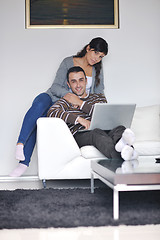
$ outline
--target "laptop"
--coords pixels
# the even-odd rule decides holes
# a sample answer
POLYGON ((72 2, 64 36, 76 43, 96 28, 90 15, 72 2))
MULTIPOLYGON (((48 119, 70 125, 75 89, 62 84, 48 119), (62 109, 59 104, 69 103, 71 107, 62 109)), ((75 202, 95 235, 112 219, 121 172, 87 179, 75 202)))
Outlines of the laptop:
POLYGON ((130 128, 132 121, 136 105, 137 104, 118 104, 100 103, 96 103, 94 106, 91 122, 90 127, 88 130, 84 129, 78 130, 81 131, 79 132, 92 130, 96 128, 99 128, 103 130, 110 130, 120 125, 122 125, 126 127, 126 128, 130 128))

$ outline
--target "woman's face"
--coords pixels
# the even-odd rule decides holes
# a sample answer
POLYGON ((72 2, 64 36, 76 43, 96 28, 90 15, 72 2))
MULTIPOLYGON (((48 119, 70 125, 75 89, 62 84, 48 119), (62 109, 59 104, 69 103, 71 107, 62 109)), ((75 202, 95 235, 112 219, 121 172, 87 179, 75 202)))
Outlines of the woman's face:
POLYGON ((88 63, 88 64, 92 66, 101 61, 104 56, 106 55, 102 52, 95 51, 95 50, 90 48, 90 46, 88 46, 86 50, 87 50, 86 56, 88 63))

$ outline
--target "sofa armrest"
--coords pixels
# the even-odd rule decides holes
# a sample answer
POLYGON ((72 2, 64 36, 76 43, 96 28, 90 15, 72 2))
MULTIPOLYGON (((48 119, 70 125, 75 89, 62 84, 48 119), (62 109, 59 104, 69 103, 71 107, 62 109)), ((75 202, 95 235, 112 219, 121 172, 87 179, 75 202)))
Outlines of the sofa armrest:
POLYGON ((37 121, 37 140, 38 162, 38 174, 40 179, 52 179, 68 162, 77 157, 81 155, 80 149, 79 148, 66 123, 61 119, 57 118, 49 118, 43 117, 45 118, 39 118, 37 121))

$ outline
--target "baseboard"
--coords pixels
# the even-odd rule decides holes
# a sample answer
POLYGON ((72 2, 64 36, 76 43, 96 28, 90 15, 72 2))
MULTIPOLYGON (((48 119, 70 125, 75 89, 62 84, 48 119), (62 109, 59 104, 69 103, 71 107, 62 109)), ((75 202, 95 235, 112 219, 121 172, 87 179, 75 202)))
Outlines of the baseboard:
MULTIPOLYGON (((42 181, 37 177, 39 176, 27 176, 17 177, 1 176, 0 179, 0 190, 6 190, 25 189, 42 189, 43 187, 42 181)), ((64 179, 62 180, 46 180, 46 188, 56 188, 60 189, 71 188, 90 188, 90 179, 75 179, 67 180, 69 179, 64 179)), ((105 187, 105 186, 102 182, 97 179, 95 179, 95 187, 105 187)))
POLYGON ((41 180, 39 180, 38 176, 29 176, 15 177, 5 176, 1 176, 0 179, 0 190, 7 190, 24 189, 39 189, 43 187, 42 184, 41 180))

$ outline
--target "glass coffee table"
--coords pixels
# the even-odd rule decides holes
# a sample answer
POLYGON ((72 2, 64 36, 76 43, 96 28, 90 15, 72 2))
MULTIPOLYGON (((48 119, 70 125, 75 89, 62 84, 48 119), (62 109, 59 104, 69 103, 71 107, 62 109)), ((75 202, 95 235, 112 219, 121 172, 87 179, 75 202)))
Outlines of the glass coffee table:
POLYGON ((108 186, 113 189, 113 218, 117 221, 119 218, 119 191, 129 191, 156 190, 160 190, 160 163, 157 163, 155 159, 148 161, 136 161, 138 160, 130 161, 125 161, 118 159, 108 159, 106 160, 99 160, 95 161, 95 160, 91 161, 91 193, 94 193, 94 177, 96 177, 106 184, 108 186))

